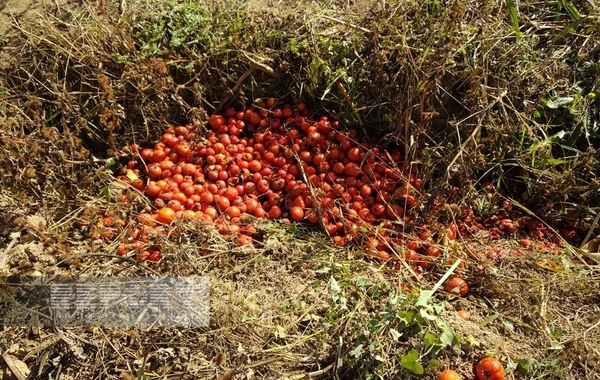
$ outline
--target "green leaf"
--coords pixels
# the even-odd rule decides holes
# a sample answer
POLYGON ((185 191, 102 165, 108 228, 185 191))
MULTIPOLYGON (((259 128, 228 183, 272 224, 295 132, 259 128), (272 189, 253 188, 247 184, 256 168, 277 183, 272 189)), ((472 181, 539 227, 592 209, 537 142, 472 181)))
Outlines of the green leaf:
POLYGON ((338 283, 336 279, 332 276, 330 279, 330 286, 331 292, 335 294, 339 294, 341 292, 341 288, 338 283))
POLYGON ((459 340, 458 336, 455 334, 452 328, 449 324, 446 324, 442 333, 440 336, 440 341, 444 346, 448 346, 454 348, 452 349, 457 349, 460 347, 459 340))
POLYGON ((379 320, 377 319, 371 319, 367 324, 367 329, 368 329, 370 333, 372 333, 376 332, 379 328, 379 320))
POLYGON ((105 163, 105 168, 107 171, 111 171, 111 172, 115 170, 117 162, 116 161, 113 157, 111 157, 107 159, 105 163))
POLYGON ((532 358, 526 358, 524 359, 516 359, 515 361, 517 365, 517 369, 521 371, 522 372, 527 372, 525 373, 531 372, 535 370, 539 367, 539 363, 536 359, 532 358))
POLYGON ((503 320, 502 322, 504 326, 508 329, 512 331, 515 331, 515 327, 513 323, 507 320, 503 320))
POLYGON ((551 99, 546 102, 546 106, 551 109, 557 109, 561 107, 565 106, 573 102, 575 98, 571 97, 559 97, 557 98, 551 99))
POLYGON ((570 25, 566 26, 563 30, 552 39, 552 43, 556 43, 559 41, 563 40, 570 34, 578 28, 580 23, 581 23, 587 18, 580 18, 580 19, 573 21, 570 25))
POLYGON ((373 353, 375 350, 379 345, 379 341, 375 340, 368 346, 369 352, 373 353))
POLYGON ((423 306, 427 305, 433 294, 433 290, 427 290, 423 289, 423 291, 422 289, 415 305, 418 306, 423 306))
POLYGON ((439 315, 440 314, 445 310, 445 308, 444 304, 440 304, 442 303, 438 304, 434 304, 433 307, 434 312, 439 315))
POLYGON ((437 337, 434 335, 430 333, 427 333, 424 338, 424 346, 425 350, 427 350, 437 343, 437 337))
POLYGON ((509 16, 510 20, 513 25, 513 29, 514 29, 517 41, 521 38, 522 34, 520 30, 519 22, 517 12, 518 14, 518 9, 513 0, 506 0, 507 8, 508 6, 509 16))
POLYGON ((560 165, 568 163, 568 161, 564 159, 559 159, 549 158, 544 161, 545 164, 548 165, 553 166, 560 165))
POLYGON ((341 309, 345 309, 347 308, 346 303, 346 298, 344 295, 340 286, 333 276, 330 279, 330 292, 332 299, 341 309))
POLYGON ((476 338, 474 336, 470 335, 466 338, 466 340, 470 346, 477 347, 480 345, 480 342, 476 340, 476 338))
POLYGON ((274 336, 277 338, 283 338, 287 337, 287 332, 286 334, 285 328, 279 325, 276 325, 274 332, 274 336))
POLYGON ((363 344, 360 344, 356 346, 354 350, 350 351, 350 353, 349 353, 351 357, 358 358, 361 356, 363 347, 363 344))
POLYGON ((101 191, 102 195, 103 195, 108 203, 110 203, 112 198, 108 187, 103 187, 101 191))
POLYGON ((132 182, 134 182, 138 180, 139 178, 132 170, 128 170, 126 174, 127 178, 132 182))
POLYGON ((434 321, 439 318, 435 315, 435 314, 432 307, 430 305, 429 307, 425 307, 420 309, 419 312, 422 318, 432 321, 434 321))
POLYGON ((440 364, 437 359, 433 358, 431 358, 428 363, 427 368, 434 371, 437 370, 439 370, 440 366, 440 364))
POLYGON ((369 286, 371 285, 371 283, 367 277, 358 277, 356 280, 356 285, 359 289, 363 290, 369 286))
POLYGON ((404 311, 398 311, 396 314, 397 318, 399 319, 408 325, 412 323, 414 319, 414 312, 412 311, 402 312, 404 311))
POLYGON ((415 349, 411 349, 401 360, 401 365, 405 368, 418 375, 424 374, 424 369, 422 365, 418 362, 419 356, 419 352, 415 349))
POLYGON ((551 142, 558 141, 556 140, 561 140, 565 137, 566 133, 564 130, 562 130, 553 135, 548 138, 551 142))
POLYGON ((403 334, 399 332, 395 329, 391 328, 390 327, 389 332, 391 336, 394 341, 398 341, 402 335, 403 334))
POLYGON ((561 5, 562 5, 570 16, 574 21, 580 21, 582 17, 578 10, 577 9, 573 4, 572 2, 563 0, 560 0, 561 5))
POLYGON ((499 315, 498 313, 494 313, 486 318, 480 325, 479 323, 479 327, 482 328, 491 323, 496 319, 497 319, 499 315))

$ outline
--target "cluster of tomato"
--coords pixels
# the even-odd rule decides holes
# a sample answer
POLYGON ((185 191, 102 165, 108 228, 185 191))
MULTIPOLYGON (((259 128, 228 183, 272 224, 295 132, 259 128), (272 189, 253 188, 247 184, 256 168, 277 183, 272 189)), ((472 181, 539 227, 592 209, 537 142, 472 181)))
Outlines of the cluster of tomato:
MULTIPOLYGON (((244 110, 227 109, 224 114, 210 116, 207 128, 190 125, 169 127, 153 147, 143 147, 133 144, 125 149, 132 157, 118 177, 153 200, 152 209, 138 215, 136 227, 125 229, 126 240, 117 250, 120 255, 134 255, 138 260, 161 261, 160 245, 151 235, 173 233, 167 226, 177 219, 203 222, 214 226, 222 233, 235 237, 240 245, 254 244, 256 230, 253 225, 245 222, 244 213, 256 217, 320 224, 336 245, 356 244, 362 247, 368 256, 384 261, 395 260, 399 254, 416 269, 428 270, 442 253, 435 241, 441 238, 451 241, 478 231, 487 230, 491 239, 513 233, 521 226, 526 227, 533 236, 540 239, 549 234, 544 224, 531 219, 514 221, 509 219, 510 203, 500 197, 496 200, 499 212, 487 218, 474 215, 470 208, 465 208, 455 221, 433 235, 427 227, 418 228, 411 238, 404 233, 405 226, 412 224, 419 201, 420 180, 409 165, 405 165, 398 149, 382 151, 372 143, 357 140, 357 130, 340 131, 338 121, 323 116, 318 118, 302 103, 278 107, 274 98, 256 101, 254 105, 244 110)), ((124 227, 103 223, 100 237, 124 227)), ((491 199, 497 195, 491 183, 483 186, 491 199)), ((454 258, 449 256, 446 263, 451 264, 454 258)), ((504 254, 489 253, 493 258, 504 254)))
MULTIPOLYGON (((539 219, 528 216, 523 216, 516 219, 511 219, 509 214, 512 210, 512 204, 494 185, 489 182, 484 182, 481 186, 481 190, 489 205, 494 209, 493 214, 486 217, 476 216, 470 207, 463 208, 459 217, 459 230, 461 234, 468 236, 474 233, 485 231, 490 240, 496 240, 506 235, 510 235, 519 230, 521 230, 537 241, 550 241, 556 244, 561 244, 561 238, 554 233, 551 228, 559 232, 560 236, 567 241, 575 240, 577 236, 577 231, 576 226, 578 219, 575 215, 569 215, 565 218, 558 219, 554 218, 548 218, 543 222, 539 219)), ((543 248, 551 250, 554 248, 551 244, 543 248)), ((530 244, 520 244, 526 247, 530 244)))
MULTIPOLYGON (((394 233, 395 228, 411 220, 404 210, 413 209, 418 203, 416 195, 422 181, 399 167, 401 156, 399 149, 383 152, 367 142, 358 142, 356 130, 340 131, 337 121, 322 117, 315 121, 310 121, 312 114, 303 103, 278 107, 270 97, 241 112, 229 108, 224 115, 214 115, 209 118, 210 133, 190 125, 169 127, 155 146, 143 148, 134 144, 128 147, 133 159, 123 168, 119 178, 146 194, 153 201, 154 212, 141 214, 138 221, 146 227, 156 230, 176 220, 199 220, 215 225, 220 233, 235 235, 241 245, 253 243, 254 227, 241 221, 244 213, 260 218, 285 219, 322 225, 335 244, 342 246, 350 243, 363 244, 370 255, 385 260, 390 260, 394 244, 400 243, 400 233, 394 233), (376 235, 372 230, 375 225, 382 227, 376 235)), ((415 240, 407 259, 424 261, 415 251, 421 248, 415 240)), ((433 244, 431 236, 424 236, 425 240, 433 244)), ((130 244, 134 244, 136 237, 129 236, 130 244)), ((128 247, 120 249, 119 253, 129 252, 128 247)), ((138 259, 148 259, 147 255, 138 255, 138 259)), ((429 254, 440 252, 430 249, 429 254)))

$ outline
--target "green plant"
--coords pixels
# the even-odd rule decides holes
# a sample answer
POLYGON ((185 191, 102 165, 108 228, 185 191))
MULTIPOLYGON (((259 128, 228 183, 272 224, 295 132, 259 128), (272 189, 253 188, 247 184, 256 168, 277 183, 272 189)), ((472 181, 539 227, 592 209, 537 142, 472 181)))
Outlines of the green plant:
POLYGON ((328 275, 330 284, 331 308, 328 313, 327 328, 349 325, 354 327, 343 334, 348 345, 344 357, 348 373, 362 376, 382 379, 391 377, 399 370, 398 366, 417 375, 436 367, 436 359, 444 349, 460 350, 461 337, 456 335, 450 325, 443 320, 441 316, 445 309, 445 303, 434 298, 435 291, 444 283, 439 283, 432 289, 413 290, 409 293, 396 289, 384 282, 378 283, 363 275, 355 277, 347 266, 340 265, 319 272, 328 275), (413 345, 418 341, 422 341, 420 345, 413 345))
MULTIPOLYGON (((137 5, 136 11, 132 16, 133 34, 142 56, 160 56, 164 54, 183 54, 198 58, 206 57, 215 52, 233 48, 238 38, 238 34, 244 27, 243 1, 234 1, 225 8, 219 2, 210 7, 197 2, 187 0, 183 1, 175 1, 159 2, 148 0, 137 5)), ((251 34, 247 36, 248 42, 252 38, 251 34)))

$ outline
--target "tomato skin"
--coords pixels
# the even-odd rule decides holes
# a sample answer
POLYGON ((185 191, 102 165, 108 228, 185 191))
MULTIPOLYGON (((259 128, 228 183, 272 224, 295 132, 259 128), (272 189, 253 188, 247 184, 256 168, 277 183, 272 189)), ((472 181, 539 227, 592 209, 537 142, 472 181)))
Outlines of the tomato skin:
POLYGON ((154 181, 150 181, 146 187, 146 194, 151 197, 154 198, 158 197, 160 193, 161 189, 154 181))
POLYGON ((349 159, 350 160, 356 162, 360 162, 362 157, 362 155, 359 147, 354 147, 350 149, 349 148, 347 155, 349 159))
POLYGON ((231 218, 240 217, 241 215, 241 210, 239 207, 235 206, 231 206, 227 209, 227 213, 231 218))
POLYGON ((302 208, 297 206, 293 206, 290 210, 290 215, 293 221, 301 221, 304 217, 304 212, 302 208))
POLYGON ((281 209, 277 206, 272 206, 270 210, 269 209, 268 217, 272 219, 276 219, 281 217, 282 213, 281 209))
POLYGON ((335 246, 345 246, 347 243, 347 239, 341 236, 335 236, 331 238, 333 239, 332 240, 335 246))
POLYGON ((229 199, 223 196, 218 196, 218 198, 216 198, 217 208, 220 212, 224 212, 230 207, 230 203, 229 199))
POLYGON ((238 236, 238 241, 239 245, 251 245, 253 244, 253 240, 252 237, 245 235, 244 236, 243 234, 238 236))
POLYGON ((148 166, 148 174, 151 179, 156 179, 160 178, 161 174, 162 174, 162 170, 159 164, 157 163, 153 163, 148 166))
POLYGON ((127 255, 128 251, 127 247, 123 244, 122 244, 117 247, 117 253, 119 256, 123 256, 127 255))
POLYGON ((459 317, 466 321, 469 321, 470 319, 470 314, 465 310, 458 310, 457 313, 459 317))
POLYGON ((467 294, 468 290, 468 286, 467 282, 463 279, 458 277, 452 277, 446 284, 446 291, 455 295, 459 296, 463 296, 467 294))
POLYGON ((479 362, 476 367, 476 375, 478 380, 504 380, 504 371, 503 367, 501 363, 498 359, 491 357, 486 357, 479 362))
POLYGON ((437 380, 460 380, 460 377, 458 373, 453 370, 449 369, 447 369, 443 371, 438 375, 437 380))
POLYGON ((314 147, 318 145, 321 141, 322 139, 322 135, 318 132, 312 132, 307 136, 306 143, 310 146, 314 147))
POLYGON ((219 115, 212 115, 209 119, 209 123, 213 129, 213 130, 217 130, 220 126, 224 124, 225 120, 225 119, 223 116, 219 115))
POLYGON ((156 217, 156 220, 161 223, 170 224, 174 220, 176 216, 176 212, 171 208, 167 207, 162 207, 159 211, 156 217))
POLYGON ((523 238, 519 240, 519 243, 522 247, 527 248, 532 244, 531 240, 523 238))
POLYGON ((380 203, 374 203, 371 207, 371 211, 372 213, 379 217, 383 216, 386 212, 386 206, 380 203))

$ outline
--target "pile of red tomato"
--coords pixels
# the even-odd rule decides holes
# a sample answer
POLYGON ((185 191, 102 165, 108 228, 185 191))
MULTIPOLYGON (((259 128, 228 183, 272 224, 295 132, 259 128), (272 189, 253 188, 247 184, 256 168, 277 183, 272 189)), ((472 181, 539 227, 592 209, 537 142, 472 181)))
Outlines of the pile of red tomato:
MULTIPOLYGON (((402 161, 398 148, 385 153, 367 142, 357 142, 357 130, 341 131, 337 122, 324 116, 311 121, 312 114, 303 103, 278 107, 274 99, 258 100, 254 106, 242 111, 227 109, 224 115, 212 115, 209 120, 210 132, 189 125, 169 127, 153 147, 140 147, 134 144, 128 147, 133 159, 123 169, 119 178, 146 194, 153 202, 155 212, 141 214, 138 220, 145 226, 160 229, 176 220, 196 220, 215 225, 221 233, 235 235, 240 245, 253 244, 254 227, 243 223, 241 218, 244 213, 260 218, 280 219, 321 224, 336 245, 342 246, 352 243, 366 245, 369 254, 389 261, 393 243, 399 243, 401 226, 410 220, 406 212, 419 204, 416 197, 421 181, 398 166, 402 161), (381 227, 376 235, 373 231, 372 226, 381 227)), ((149 259, 147 253, 137 258, 149 259)), ((119 253, 129 252, 122 247, 119 253)))
MULTIPOLYGON (((134 255, 138 260, 161 261, 160 247, 148 235, 173 233, 167 227, 176 220, 198 221, 215 226, 220 233, 234 237, 240 245, 254 244, 256 229, 252 224, 244 223, 244 213, 256 217, 319 224, 338 246, 351 244, 362 247, 368 256, 384 261, 397 261, 399 255, 416 269, 428 270, 442 253, 433 239, 446 238, 452 242, 460 234, 466 235, 484 229, 489 230, 491 239, 515 232, 518 223, 508 218, 506 212, 485 219, 475 216, 470 208, 463 209, 456 221, 434 234, 423 225, 410 237, 405 233, 406 225, 412 225, 419 205, 421 180, 412 167, 404 162, 399 149, 381 150, 372 143, 357 140, 357 130, 341 130, 338 121, 325 116, 317 117, 302 102, 278 106, 274 98, 258 101, 245 110, 228 109, 222 114, 212 115, 205 126, 170 126, 153 147, 143 147, 133 144, 125 149, 132 157, 117 178, 150 197, 153 210, 139 214, 136 227, 126 229, 126 240, 118 248, 119 255, 134 255)), ((114 226, 106 225, 102 237, 114 226)), ((448 257, 447 264, 454 258, 448 257)))

